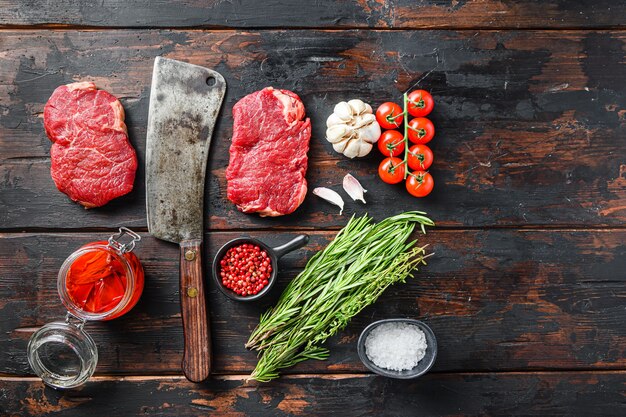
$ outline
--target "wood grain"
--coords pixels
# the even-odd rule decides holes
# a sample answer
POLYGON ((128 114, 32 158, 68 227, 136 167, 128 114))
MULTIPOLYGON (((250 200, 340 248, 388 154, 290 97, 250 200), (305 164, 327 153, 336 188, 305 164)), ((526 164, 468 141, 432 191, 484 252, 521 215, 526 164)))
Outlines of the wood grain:
POLYGON ((76 26, 105 28, 116 27, 214 27, 231 28, 269 27, 289 28, 294 27, 341 28, 349 27, 370 28, 469 28, 486 27, 495 29, 506 28, 530 28, 615 27, 624 26, 623 17, 626 13, 626 7, 623 2, 616 0, 595 0, 591 2, 569 0, 504 2, 493 0, 464 0, 460 1, 424 0, 417 2, 402 0, 363 0, 282 1, 260 2, 252 0, 243 0, 235 2, 190 0, 160 1, 134 0, 131 8, 125 0, 86 1, 74 0, 61 0, 52 2, 0 0, 0 27, 33 25, 58 26, 76 26))
POLYGON ((144 179, 145 131, 153 57, 161 55, 211 67, 224 74, 229 87, 216 129, 210 157, 206 193, 207 229, 215 230, 250 228, 337 228, 345 224, 348 215, 367 212, 379 218, 416 207, 428 211, 440 226, 622 226, 626 220, 626 136, 625 123, 626 85, 623 81, 625 32, 537 31, 289 31, 248 32, 112 30, 103 34, 91 31, 1 31, 0 75, 0 145, 0 228, 13 230, 107 228, 118 226, 145 227, 144 179), (343 217, 329 204, 310 194, 294 214, 271 220, 240 213, 226 198, 225 176, 232 125, 231 108, 239 98, 268 85, 290 89, 301 95, 313 122, 308 180, 310 187, 329 186, 339 190, 342 176, 351 171, 369 191, 367 205, 349 202, 343 217), (131 141, 138 151, 140 165, 134 191, 100 209, 84 210, 55 189, 49 174, 49 142, 43 130, 41 113, 48 96, 58 85, 78 80, 89 80, 117 95, 125 106, 131 141), (432 90, 437 101, 432 117, 438 133, 433 141, 435 190, 427 199, 414 199, 401 187, 382 184, 375 172, 381 157, 376 151, 361 160, 349 160, 335 153, 324 138, 325 120, 337 101, 358 97, 376 106, 387 99, 399 99, 401 92, 414 85, 432 90))
POLYGON ((189 383, 179 378, 158 377, 150 378, 99 378, 76 390, 58 391, 45 387, 38 381, 13 378, 0 378, 0 391, 3 395, 0 411, 3 415, 27 417, 49 415, 60 412, 67 417, 105 414, 112 417, 125 417, 151 415, 184 417, 205 415, 220 416, 321 416, 340 415, 344 417, 374 415, 383 417, 412 416, 572 416, 623 416, 626 412, 622 394, 626 388, 626 372, 572 372, 505 374, 490 373, 468 374, 429 374, 416 380, 404 381, 362 375, 328 376, 300 375, 261 385, 247 384, 238 376, 215 380, 199 385, 189 383))
POLYGON ((180 285, 179 289, 183 329, 184 347, 182 366, 183 373, 191 382, 200 382, 208 378, 211 371, 212 355, 210 332, 206 304, 205 278, 209 279, 203 273, 203 249, 201 240, 188 240, 180 243, 180 285))
POLYGON ((407 0, 237 1, 62 0, 50 2, 0 0, 0 232, 0 300, 0 416, 160 415, 273 416, 401 416, 514 415, 625 416, 626 360, 625 300, 626 262, 626 86, 624 82, 626 2, 613 0, 581 1, 407 0), (146 290, 136 309, 118 320, 86 325, 99 347, 100 361, 95 379, 79 389, 61 392, 47 388, 30 372, 25 355, 27 339, 40 325, 65 315, 55 290, 57 270, 67 255, 87 241, 107 237, 119 225, 146 231, 144 175, 145 133, 153 58, 160 55, 214 68, 230 83, 214 139, 205 194, 207 211, 205 259, 210 259, 222 243, 246 233, 276 246, 305 231, 312 237, 308 246, 282 258, 279 282, 272 297, 248 306, 228 300, 211 284, 206 288, 215 340, 215 375, 201 385, 184 381, 179 364, 184 350, 179 298, 177 247, 144 235, 137 250, 146 268, 146 290), (391 289, 328 343, 330 360, 304 362, 275 382, 259 385, 244 382, 257 359, 242 347, 259 317, 314 253, 324 247, 348 218, 311 195, 294 215, 273 220, 240 214, 224 197, 233 105, 241 96, 269 85, 291 89, 302 96, 313 125, 308 186, 330 186, 340 191, 340 179, 350 171, 368 188, 368 205, 347 202, 347 215, 369 212, 379 219, 407 209, 426 209, 439 225, 422 240, 437 254, 414 280, 391 289), (56 190, 49 174, 49 144, 42 127, 43 104, 58 84, 90 80, 122 99, 131 137, 141 163, 133 192, 101 209, 85 211, 56 190), (379 154, 352 162, 335 154, 324 138, 325 120, 337 101, 358 97, 376 106, 417 85, 435 94, 435 191, 428 199, 414 200, 401 187, 385 186, 376 177, 379 154), (418 317, 434 328, 440 347, 435 370, 421 379, 406 382, 374 377, 359 363, 355 346, 359 333, 370 321, 390 317, 418 317))
MULTIPOLYGON (((626 311, 623 306, 626 289, 626 231, 622 229, 590 231, 582 230, 446 230, 435 229, 419 240, 436 253, 427 266, 406 284, 390 288, 379 301, 356 317, 347 328, 327 343, 332 355, 328 361, 308 361, 286 372, 340 373, 365 371, 356 354, 356 341, 363 328, 373 320, 395 317, 419 318, 432 327, 438 339, 439 352, 434 371, 459 371, 577 369, 623 369, 626 365, 626 311)), ((97 374, 151 375, 156 374, 179 374, 183 345, 178 286, 178 247, 144 235, 135 251, 144 264, 146 275, 144 294, 136 307, 124 317, 105 323, 89 323, 86 328, 96 341, 100 355, 97 374)), ((63 317, 64 311, 56 292, 56 274, 65 257, 87 241, 108 237, 106 233, 6 234, 0 236, 0 357, 0 373, 15 375, 31 375, 25 353, 28 339, 34 330, 45 323, 63 317)), ((271 296, 256 303, 239 303, 228 299, 206 278, 213 339, 213 373, 248 374, 256 363, 256 355, 243 347, 259 317, 312 255, 327 244, 334 232, 309 232, 311 240, 303 249, 287 254, 280 262, 279 280, 271 296)), ((209 260, 223 243, 242 234, 236 231, 206 234, 205 259, 209 260)), ((274 246, 284 243, 299 233, 268 231, 248 234, 274 246)))

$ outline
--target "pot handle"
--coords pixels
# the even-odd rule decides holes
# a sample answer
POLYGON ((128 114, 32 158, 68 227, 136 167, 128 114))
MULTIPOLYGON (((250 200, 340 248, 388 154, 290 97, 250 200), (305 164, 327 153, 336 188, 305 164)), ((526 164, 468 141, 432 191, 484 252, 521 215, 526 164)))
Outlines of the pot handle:
POLYGON ((308 235, 302 234, 304 235, 299 235, 293 239, 286 243, 277 247, 273 248, 272 249, 275 254, 276 258, 279 259, 286 254, 290 252, 300 248, 304 246, 308 243, 309 239, 308 235))

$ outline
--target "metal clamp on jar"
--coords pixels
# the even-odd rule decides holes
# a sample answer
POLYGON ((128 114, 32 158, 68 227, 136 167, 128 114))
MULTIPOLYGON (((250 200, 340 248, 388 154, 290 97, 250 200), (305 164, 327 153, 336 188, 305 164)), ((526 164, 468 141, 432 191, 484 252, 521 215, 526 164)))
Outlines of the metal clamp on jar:
POLYGON ((65 321, 52 322, 45 325, 33 334, 28 343, 28 361, 33 370, 46 384, 56 388, 71 388, 82 384, 90 378, 97 366, 98 354, 95 342, 83 328, 87 321, 104 321, 119 317, 129 311, 139 301, 144 285, 144 273, 140 261, 132 251, 141 237, 129 229, 121 227, 118 234, 112 236, 106 241, 92 242, 83 246, 69 256, 62 265, 58 275, 57 288, 62 302, 68 311, 65 321))

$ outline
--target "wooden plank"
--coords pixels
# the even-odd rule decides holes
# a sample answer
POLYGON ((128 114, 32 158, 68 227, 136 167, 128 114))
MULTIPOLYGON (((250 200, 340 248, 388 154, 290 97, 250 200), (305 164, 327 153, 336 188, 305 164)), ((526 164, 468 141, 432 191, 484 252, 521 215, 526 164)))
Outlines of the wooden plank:
POLYGON ((206 27, 240 28, 261 27, 305 27, 328 28, 340 27, 421 29, 426 28, 473 28, 477 27, 500 28, 573 28, 616 27, 625 25, 622 17, 626 12, 625 3, 614 0, 538 2, 529 0, 514 2, 502 2, 494 0, 440 1, 432 0, 409 2, 401 0, 371 1, 328 0, 312 2, 304 1, 284 1, 256 2, 252 0, 243 0, 235 3, 219 1, 177 1, 158 2, 143 0, 133 1, 132 6, 122 0, 111 0, 84 2, 77 0, 60 0, 43 4, 37 1, 22 1, 0 0, 0 27, 35 25, 55 26, 118 27, 206 27))
POLYGON ((162 55, 212 67, 223 73, 229 85, 221 118, 217 125, 211 157, 206 206, 210 229, 296 227, 339 227, 347 221, 333 207, 310 194, 296 214, 277 219, 264 219, 239 213, 225 197, 225 171, 232 126, 231 108, 244 95, 268 85, 291 89, 302 95, 312 121, 313 130, 308 177, 310 186, 331 186, 338 190, 344 173, 351 172, 370 190, 368 206, 348 202, 346 214, 369 212, 379 218, 394 212, 418 208, 428 211, 440 226, 562 226, 577 225, 594 226, 623 225, 626 220, 626 155, 624 57, 625 32, 483 31, 390 31, 307 31, 220 32, 119 30, 102 33, 87 31, 2 32, 0 71, 2 82, 0 90, 0 228, 104 228, 123 224, 145 228, 144 175, 140 168, 133 192, 101 209, 86 211, 55 190, 49 175, 49 144, 42 127, 42 108, 56 86, 76 80, 91 80, 120 97, 127 112, 130 135, 143 165, 145 150, 145 132, 153 57, 162 55), (325 120, 336 102, 357 96, 375 105, 395 97, 414 84, 433 90, 437 103, 432 117, 438 131, 432 146, 436 156, 432 170, 437 188, 428 198, 419 200, 409 196, 401 186, 387 186, 377 179, 376 169, 381 157, 375 152, 361 160, 350 160, 334 153, 324 138, 325 120))
MULTIPOLYGON (((373 320, 395 317, 421 318, 432 327, 438 338, 439 350, 435 371, 551 369, 624 369, 626 365, 626 310, 622 307, 626 296, 626 230, 576 231, 473 230, 457 231, 434 230, 422 239, 436 254, 416 279, 388 290, 379 301, 356 317, 346 329, 328 342, 332 357, 327 362, 308 361, 287 372, 339 373, 364 371, 356 353, 356 341, 363 328, 373 320)), ((182 335, 178 298, 178 255, 176 246, 157 241, 145 235, 137 250, 146 270, 146 288, 140 303, 125 317, 105 323, 89 323, 86 328, 94 336, 100 351, 98 374, 180 374, 182 335)), ((4 234, 0 239, 0 340, 0 368, 4 374, 30 375, 25 353, 28 338, 37 327, 65 315, 56 292, 56 274, 65 257, 82 244, 107 234, 4 234)), ((242 304, 228 299, 209 281, 208 292, 214 348, 214 370, 218 373, 249 373, 256 362, 255 354, 244 349, 243 345, 262 312, 274 302, 286 284, 315 252, 324 247, 332 236, 332 232, 312 232, 309 246, 283 257, 279 282, 271 297, 258 303, 242 304)), ((241 234, 235 232, 207 234, 205 259, 209 262, 221 244, 241 234)), ((295 233, 259 232, 252 235, 272 244, 281 244, 295 233)))
POLYGON ((3 395, 0 411, 4 415, 39 416, 62 412, 64 416, 98 415, 106 410, 107 415, 129 417, 150 414, 181 417, 209 414, 213 416, 327 416, 337 414, 347 417, 368 415, 385 416, 451 416, 468 415, 545 416, 549 415, 570 416, 623 416, 626 412, 623 394, 626 384, 626 372, 573 373, 429 374, 416 380, 402 381, 364 375, 330 376, 300 375, 261 385, 247 383, 239 378, 215 379, 203 384, 192 384, 180 378, 157 377, 153 378, 98 378, 80 388, 68 391, 59 391, 47 388, 41 382, 28 379, 0 378, 0 391, 3 395))

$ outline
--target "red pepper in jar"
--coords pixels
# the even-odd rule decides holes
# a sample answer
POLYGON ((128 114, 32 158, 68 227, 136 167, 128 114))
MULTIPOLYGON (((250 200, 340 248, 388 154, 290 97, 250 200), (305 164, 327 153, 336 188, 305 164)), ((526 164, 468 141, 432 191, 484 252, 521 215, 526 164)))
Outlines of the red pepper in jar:
POLYGON ((130 299, 123 310, 107 319, 118 317, 130 310, 137 302, 142 292, 144 284, 144 276, 143 269, 137 256, 131 252, 119 254, 106 247, 107 241, 89 243, 81 248, 94 248, 82 254, 70 265, 65 280, 67 292, 73 304, 86 312, 101 314, 115 309, 125 296, 129 282, 128 274, 130 273, 133 286, 133 291, 130 299))
POLYGON ((268 285, 272 272, 271 260, 266 251, 261 249, 260 246, 250 243, 245 243, 229 248, 220 262, 220 275, 223 285, 241 296, 246 296, 258 294, 264 287, 268 285))

